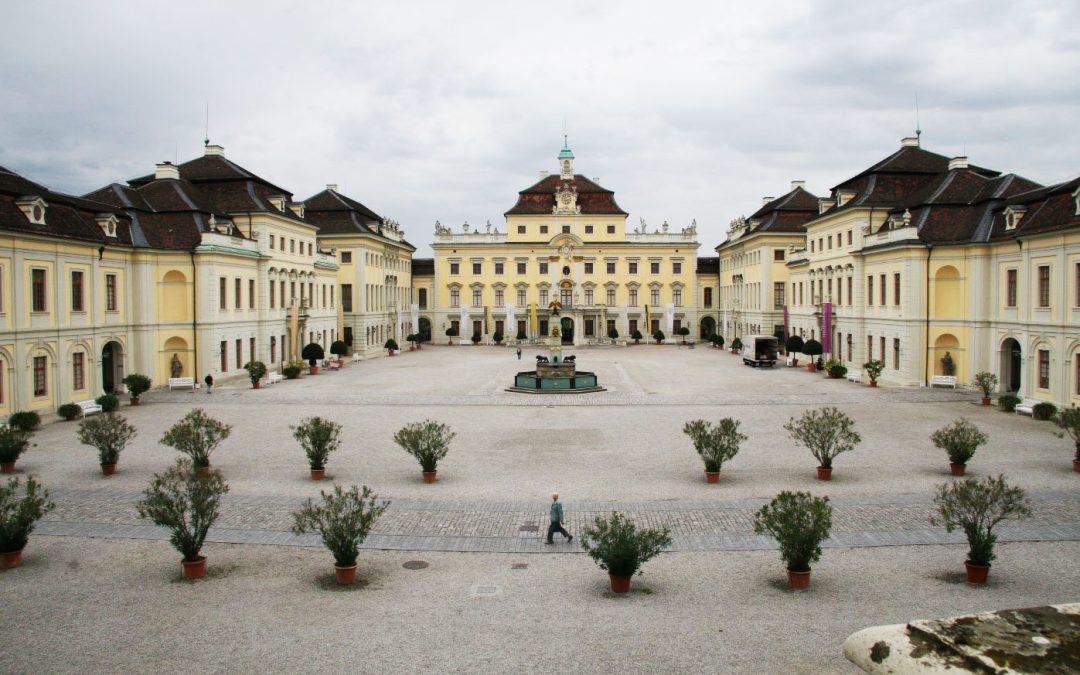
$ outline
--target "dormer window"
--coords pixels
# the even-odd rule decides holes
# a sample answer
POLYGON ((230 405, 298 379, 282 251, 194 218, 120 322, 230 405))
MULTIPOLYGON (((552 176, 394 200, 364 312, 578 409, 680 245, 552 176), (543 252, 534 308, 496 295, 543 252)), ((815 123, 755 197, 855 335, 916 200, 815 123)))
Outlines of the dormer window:
POLYGON ((1022 206, 1010 206, 1005 209, 1005 229, 1008 231, 1016 228, 1023 218, 1026 212, 1026 207, 1022 206))
POLYGON ((102 213, 96 216, 96 222, 102 230, 106 237, 112 238, 116 237, 117 226, 119 221, 114 214, 102 213))
POLYGON ((302 202, 294 202, 289 205, 290 209, 297 218, 303 219, 305 212, 305 204, 302 202))
POLYGON ((272 206, 278 210, 284 212, 287 206, 287 201, 286 197, 282 195, 269 197, 268 200, 272 206))
POLYGON ((30 223, 36 225, 45 225, 45 213, 48 205, 41 197, 35 196, 27 196, 16 200, 16 204, 30 223))
POLYGON ((1080 216, 1080 187, 1078 187, 1072 194, 1075 204, 1075 211, 1074 215, 1080 216))
POLYGON ((836 200, 837 206, 843 206, 854 198, 857 193, 853 190, 836 190, 836 200))

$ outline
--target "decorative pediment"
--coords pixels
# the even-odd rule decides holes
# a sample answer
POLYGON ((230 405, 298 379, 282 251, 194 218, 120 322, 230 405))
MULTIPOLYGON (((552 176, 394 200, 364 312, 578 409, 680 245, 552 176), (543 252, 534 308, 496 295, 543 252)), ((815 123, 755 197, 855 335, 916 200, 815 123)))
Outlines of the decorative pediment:
POLYGON ((555 194, 555 205, 553 208, 552 213, 556 215, 579 215, 581 212, 581 208, 577 203, 577 188, 569 183, 565 183, 557 187, 555 194))
POLYGON ((45 214, 48 204, 40 196, 25 196, 16 200, 16 205, 31 224, 40 225, 45 225, 45 214))
POLYGON ((107 237, 116 237, 116 231, 119 220, 114 214, 108 213, 100 213, 95 218, 97 223, 107 237))
POLYGON ((1026 213, 1026 207, 1019 205, 1011 205, 1005 209, 1004 213, 1005 219, 1005 230, 1014 230, 1021 221, 1026 213))

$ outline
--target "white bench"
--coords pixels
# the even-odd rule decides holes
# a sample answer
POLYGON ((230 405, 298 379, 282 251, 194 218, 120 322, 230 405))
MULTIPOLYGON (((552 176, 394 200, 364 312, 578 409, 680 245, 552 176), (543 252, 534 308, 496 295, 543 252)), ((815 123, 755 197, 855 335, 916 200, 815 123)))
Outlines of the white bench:
POLYGON ((791 367, 794 365, 795 356, 793 353, 789 353, 786 357, 785 362, 786 366, 791 367))
POLYGON ((77 402, 75 403, 81 408, 81 415, 85 417, 92 414, 103 412, 103 407, 91 399, 77 402))
POLYGON ((169 378, 168 383, 168 388, 171 390, 175 388, 188 388, 194 391, 195 389, 195 380, 191 377, 187 377, 185 378, 169 378))
POLYGON ((276 371, 270 371, 267 376, 267 383, 268 385, 280 382, 284 379, 282 375, 276 371))
POLYGON ((957 384, 957 377, 944 375, 933 375, 930 380, 930 387, 941 386, 947 386, 955 389, 957 384))
POLYGON ((1024 414, 1029 416, 1033 415, 1033 407, 1042 402, 1038 399, 1024 398, 1020 403, 1016 405, 1014 409, 1017 414, 1024 414))
POLYGON ((861 382, 861 378, 862 374, 860 370, 852 369, 847 372, 846 376, 847 380, 856 383, 861 382))

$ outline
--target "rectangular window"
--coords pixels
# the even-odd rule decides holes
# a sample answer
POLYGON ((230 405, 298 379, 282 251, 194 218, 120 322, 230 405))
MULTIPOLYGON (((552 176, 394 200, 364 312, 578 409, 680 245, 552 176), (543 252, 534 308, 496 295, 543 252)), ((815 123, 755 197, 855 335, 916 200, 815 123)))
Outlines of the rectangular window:
POLYGON ((616 321, 613 319, 606 319, 606 329, 605 336, 611 336, 612 332, 616 330, 616 321))
POLYGON ((275 298, 275 284, 272 280, 269 283, 269 306, 271 309, 275 308, 276 299, 275 298))
POLYGON ((1038 306, 1041 308, 1048 308, 1050 305, 1050 266, 1041 264, 1038 268, 1038 306))
POLYGON ((84 273, 81 271, 72 271, 71 276, 71 311, 78 312, 84 311, 84 273))
POLYGON ((786 284, 783 282, 774 282, 774 309, 782 310, 785 303, 785 290, 786 284))
POLYGON ((831 302, 831 300, 833 293, 833 278, 829 278, 827 281, 827 291, 823 300, 827 302, 831 302))
MULTIPOLYGON (((607 261, 606 264, 606 274, 612 275, 616 273, 616 263, 613 261, 607 261)), ((1080 265, 1078 265, 1078 270, 1080 270, 1080 265)))
POLYGON ((295 253, 296 251, 296 242, 293 238, 289 240, 290 248, 290 253, 295 253))
POLYGON ((571 231, 571 226, 569 225, 563 225, 562 228, 562 233, 569 234, 571 231))
POLYGON ((606 230, 607 234, 615 234, 615 225, 607 225, 606 230))
POLYGON ((1080 307, 1080 263, 1076 263, 1074 267, 1075 267, 1075 288, 1074 307, 1080 307))
POLYGON ((655 288, 650 290, 650 304, 656 306, 660 304, 660 290, 655 288))
POLYGON ((593 269, 594 263, 590 262, 584 262, 584 273, 589 275, 593 274, 593 269))
POLYGON ((500 288, 495 290, 495 305, 500 306, 504 305, 504 290, 500 288))
POLYGON ((873 360, 873 340, 872 336, 868 335, 867 338, 867 360, 873 360))
POLYGON ((548 232, 548 225, 541 225, 539 226, 540 234, 547 234, 548 232))
POLYGON ((886 303, 886 274, 881 274, 879 278, 880 303, 883 307, 886 303))
POLYGON ((352 264, 352 252, 348 251, 343 251, 341 254, 341 264, 352 264))
POLYGON ((227 354, 227 341, 221 341, 219 346, 220 354, 220 370, 225 373, 228 369, 227 354))
POLYGON ((241 309, 242 307, 241 279, 237 278, 234 281, 234 309, 241 309))
POLYGON ((672 300, 674 305, 678 307, 682 307, 682 298, 681 289, 675 287, 672 291, 672 300))
POLYGON ((678 261, 673 261, 672 268, 673 274, 682 274, 682 263, 678 261))
POLYGON ((713 294, 713 289, 710 287, 705 287, 703 295, 703 303, 704 307, 708 308, 712 308, 713 294))
POLYGON ((849 305, 853 304, 853 277, 848 276, 847 279, 847 296, 848 300, 847 304, 849 305))
POLYGON ((594 303, 594 293, 593 289, 585 289, 585 306, 592 306, 594 303))
POLYGON ((281 307, 286 308, 285 280, 280 280, 280 293, 281 307))
POLYGON ((900 358, 900 342, 899 338, 893 338, 893 370, 899 370, 900 358))
POLYGON ((495 275, 504 275, 504 263, 500 262, 496 262, 494 265, 495 269, 495 275))
POLYGON ((628 274, 638 274, 638 263, 633 261, 628 263, 628 274))
POLYGON ((844 304, 842 303, 843 297, 843 279, 837 279, 836 289, 837 293, 836 304, 839 305, 844 304))
POLYGON ((774 261, 779 262, 783 262, 785 259, 785 251, 782 249, 774 249, 773 253, 774 261))
POLYGON ((450 305, 455 308, 460 307, 460 290, 456 288, 452 288, 450 292, 450 305))
POLYGON ((874 295, 873 280, 873 276, 869 275, 867 278, 867 306, 873 305, 874 295))
POLYGON ((660 273, 660 262, 650 262, 650 273, 655 275, 660 273))
POLYGON ((638 290, 634 288, 629 289, 629 305, 634 306, 638 306, 638 290))
POLYGON ((275 246, 275 235, 270 233, 269 238, 269 247, 272 251, 273 250, 275 246))
POLYGON ((219 309, 223 310, 227 309, 227 279, 224 277, 219 277, 219 309))
POLYGON ((852 230, 848 230, 847 233, 847 245, 850 246, 852 245, 852 230))
POLYGON ((47 311, 46 295, 46 270, 38 268, 32 270, 32 312, 43 312, 47 311))
POLYGON ((830 251, 833 247, 833 238, 830 234, 827 238, 827 247, 830 251))
POLYGON ((526 304, 526 290, 523 288, 518 288, 517 291, 517 303, 519 307, 524 307, 526 304))
POLYGON ((585 233, 588 234, 593 234, 594 230, 594 226, 592 225, 585 225, 585 233))
POLYGON ((108 274, 105 276, 106 296, 106 311, 117 311, 117 279, 115 274, 108 274))
POLYGON ((472 307, 480 307, 482 304, 482 293, 481 289, 473 289, 472 294, 472 307))
POLYGON ((518 225, 517 228, 517 233, 520 234, 526 234, 526 226, 522 225, 518 225))
POLYGON ((256 338, 252 336, 249 340, 249 360, 252 361, 256 360, 256 338))
POLYGON ((1050 354, 1049 350, 1041 349, 1038 352, 1038 373, 1039 383, 1038 385, 1040 389, 1050 389, 1050 354))
POLYGON ((853 345, 853 336, 850 332, 847 336, 847 360, 851 361, 852 357, 853 345))
POLYGON ((47 395, 47 356, 35 356, 33 359, 33 367, 34 397, 41 397, 47 395))
POLYGON ((527 262, 517 262, 516 266, 517 274, 522 275, 526 274, 527 268, 527 262))
POLYGON ((353 312, 353 288, 352 284, 343 284, 341 295, 343 312, 353 312))
POLYGON ((81 390, 85 389, 85 352, 76 352, 72 354, 72 374, 73 390, 81 390))
POLYGON ((450 275, 458 275, 460 272, 460 264, 456 262, 450 262, 450 275))
POLYGON ((238 369, 242 368, 243 364, 242 351, 242 339, 235 339, 236 357, 236 368, 238 369))
POLYGON ((255 306, 255 280, 249 280, 249 308, 254 310, 255 306))
POLYGON ((549 296, 547 288, 541 288, 539 291, 539 305, 542 307, 546 307, 549 302, 549 296))
POLYGON ((478 275, 482 274, 482 263, 474 262, 472 265, 472 275, 478 275))
POLYGON ((813 239, 811 239, 810 242, 810 251, 812 254, 815 250, 815 243, 813 239))
POLYGON ((893 288, 894 292, 893 297, 893 304, 897 306, 901 304, 901 273, 894 273, 893 278, 893 288))
POLYGON ((606 304, 609 306, 614 306, 616 303, 616 293, 615 289, 609 288, 606 292, 606 304))
POLYGON ((549 267, 548 262, 539 262, 539 272, 542 276, 548 274, 549 267))
POLYGON ((628 319, 628 328, 631 335, 638 330, 638 323, 637 319, 628 319))
POLYGON ((880 359, 884 362, 886 358, 886 352, 885 354, 886 344, 886 338, 883 336, 879 336, 879 349, 880 359))

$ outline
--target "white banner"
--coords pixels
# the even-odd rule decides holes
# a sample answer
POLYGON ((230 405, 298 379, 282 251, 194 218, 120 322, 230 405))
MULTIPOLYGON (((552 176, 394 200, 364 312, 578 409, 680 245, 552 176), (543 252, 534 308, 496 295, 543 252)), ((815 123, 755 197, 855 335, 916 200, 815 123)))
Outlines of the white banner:
POLYGON ((505 305, 506 320, 504 334, 505 339, 517 339, 516 313, 516 307, 512 304, 505 305))
POLYGON ((460 309, 460 321, 459 336, 468 339, 472 334, 471 326, 469 326, 469 313, 467 305, 462 305, 460 309))
POLYGON ((402 330, 403 319, 402 316, 401 306, 397 304, 396 309, 395 341, 403 341, 405 336, 400 334, 400 330, 402 330))
POLYGON ((674 306, 671 302, 665 305, 665 312, 666 334, 669 338, 673 337, 674 310, 674 306))
POLYGON ((730 337, 728 327, 728 311, 724 310, 723 314, 722 325, 722 331, 721 336, 725 337, 725 340, 729 340, 730 337))
POLYGON ((419 309, 418 304, 411 304, 410 309, 410 315, 412 327, 412 333, 418 335, 420 334, 419 317, 419 309))
POLYGON ((625 304, 619 306, 620 318, 620 336, 627 340, 630 336, 628 314, 627 306, 625 304))

